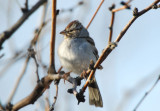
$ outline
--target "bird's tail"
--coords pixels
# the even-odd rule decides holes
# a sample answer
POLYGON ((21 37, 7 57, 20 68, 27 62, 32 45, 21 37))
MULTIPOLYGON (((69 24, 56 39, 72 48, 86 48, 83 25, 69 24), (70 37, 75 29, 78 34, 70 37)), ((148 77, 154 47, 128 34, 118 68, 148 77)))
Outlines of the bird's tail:
POLYGON ((89 84, 88 89, 89 87, 89 104, 91 105, 95 105, 97 107, 103 107, 103 103, 101 95, 99 89, 98 85, 94 76, 93 78, 89 84))

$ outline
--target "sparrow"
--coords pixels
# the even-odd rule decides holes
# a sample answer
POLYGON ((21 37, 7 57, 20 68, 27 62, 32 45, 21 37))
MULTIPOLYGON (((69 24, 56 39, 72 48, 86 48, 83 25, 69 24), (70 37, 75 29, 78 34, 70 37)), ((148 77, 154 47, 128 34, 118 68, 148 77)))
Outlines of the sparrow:
MULTIPOLYGON (((82 72, 87 70, 90 64, 90 61, 93 60, 94 62, 95 63, 99 57, 97 49, 95 46, 94 40, 89 36, 89 33, 87 29, 77 20, 75 20, 68 24, 67 26, 64 30, 59 33, 63 35, 64 35, 64 39, 59 46, 58 50, 58 54, 60 61, 60 62, 63 67, 63 68, 76 74, 81 75, 82 72)), ((94 75, 88 86, 89 92, 89 103, 90 105, 94 105, 97 107, 103 107, 103 103, 100 91, 94 75)))

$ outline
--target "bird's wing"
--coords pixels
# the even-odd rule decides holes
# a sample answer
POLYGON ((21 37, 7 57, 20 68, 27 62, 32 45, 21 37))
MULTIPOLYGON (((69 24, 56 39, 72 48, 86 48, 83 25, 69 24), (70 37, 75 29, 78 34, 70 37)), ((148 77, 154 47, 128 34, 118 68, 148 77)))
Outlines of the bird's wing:
POLYGON ((90 37, 86 37, 87 42, 90 43, 93 48, 93 53, 95 56, 97 60, 99 58, 98 51, 95 46, 95 44, 94 40, 90 37))

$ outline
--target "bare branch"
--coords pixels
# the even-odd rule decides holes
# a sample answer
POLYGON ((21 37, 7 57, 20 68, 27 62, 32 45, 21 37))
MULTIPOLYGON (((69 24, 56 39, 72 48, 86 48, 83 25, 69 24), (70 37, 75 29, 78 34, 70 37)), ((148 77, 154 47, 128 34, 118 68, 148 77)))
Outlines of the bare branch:
MULTIPOLYGON (((156 0, 156 1, 151 4, 151 5, 139 12, 136 12, 136 14, 134 16, 124 28, 118 36, 116 40, 115 41, 115 42, 119 42, 123 36, 126 32, 136 19, 151 9, 152 9, 153 5, 154 5, 160 2, 160 0, 156 0)), ((133 10, 135 11, 138 9, 136 8, 133 10)))
POLYGON ((58 84, 54 85, 56 86, 56 95, 55 95, 53 103, 50 109, 50 111, 53 111, 54 109, 55 104, 57 100, 58 94, 58 84))
POLYGON ((49 89, 49 86, 52 81, 50 78, 50 77, 47 76, 43 78, 42 77, 41 81, 39 81, 34 89, 29 96, 28 96, 20 101, 14 105, 13 104, 12 110, 14 111, 18 110, 23 107, 30 104, 34 104, 34 103, 44 92, 48 87, 49 89))
POLYGON ((106 48, 105 48, 97 61, 94 66, 94 67, 90 73, 90 74, 85 84, 82 88, 80 92, 80 93, 84 93, 88 85, 90 80, 93 76, 95 72, 95 71, 99 66, 108 56, 117 45, 117 42, 119 42, 123 36, 132 24, 137 18, 145 13, 151 9, 153 5, 154 5, 160 2, 160 0, 157 0, 154 2, 149 6, 143 10, 139 12, 136 12, 136 16, 133 17, 125 27, 122 31, 117 38, 114 43, 112 43, 108 44, 106 48))
POLYGON ((115 16, 115 12, 111 11, 115 8, 115 4, 111 4, 113 5, 108 9, 110 10, 112 15, 111 18, 111 22, 109 28, 110 31, 108 43, 111 43, 112 39, 113 29, 114 20, 115 16))
POLYGON ((18 110, 23 107, 30 104, 34 104, 35 101, 43 94, 45 90, 49 88, 49 86, 53 80, 63 79, 68 81, 69 82, 73 84, 73 88, 71 89, 75 89, 73 91, 74 95, 76 95, 76 91, 77 83, 76 79, 73 78, 68 75, 69 76, 64 76, 65 73, 61 74, 49 74, 41 79, 37 84, 34 89, 31 93, 30 95, 29 95, 25 98, 20 101, 14 105, 13 104, 12 109, 13 111, 18 110))
POLYGON ((158 83, 160 79, 160 74, 159 76, 153 85, 144 95, 140 100, 136 106, 135 107, 133 111, 136 111, 137 109, 148 95, 148 94, 152 93, 151 92, 155 87, 158 83))
POLYGON ((36 66, 36 71, 37 81, 41 80, 40 79, 39 77, 38 68, 39 66, 36 58, 34 54, 33 58, 35 62, 36 66))
POLYGON ((115 12, 117 12, 124 9, 130 9, 130 7, 129 3, 134 0, 128 0, 127 2, 123 2, 123 0, 121 3, 123 6, 119 8, 115 9, 113 8, 115 8, 115 4, 112 5, 109 9, 111 12, 112 13, 110 26, 109 27, 110 31, 108 44, 109 43, 110 44, 112 40, 113 27, 115 15, 115 12))
POLYGON ((5 31, 1 34, 0 35, 0 49, 2 49, 2 46, 5 41, 10 38, 13 33, 26 21, 28 17, 40 7, 43 3, 47 2, 47 0, 39 0, 29 11, 23 14, 23 15, 12 27, 5 31))

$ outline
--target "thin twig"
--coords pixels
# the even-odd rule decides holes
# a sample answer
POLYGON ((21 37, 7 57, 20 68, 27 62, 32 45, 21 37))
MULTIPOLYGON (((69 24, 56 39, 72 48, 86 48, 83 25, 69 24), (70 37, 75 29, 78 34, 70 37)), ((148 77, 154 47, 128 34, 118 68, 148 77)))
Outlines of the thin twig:
POLYGON ((55 43, 56 29, 56 0, 52 0, 52 18, 51 33, 50 48, 50 63, 48 71, 48 74, 56 73, 55 66, 55 43))
POLYGON ((153 85, 144 95, 140 100, 136 106, 135 107, 133 111, 136 111, 137 109, 141 104, 144 100, 151 92, 155 87, 159 81, 160 79, 160 74, 159 76, 153 85))
POLYGON ((123 6, 117 9, 113 9, 112 12, 117 12, 127 8, 126 4, 125 6, 123 6))
POLYGON ((33 58, 35 62, 36 66, 36 71, 37 81, 39 81, 40 80, 38 70, 39 65, 38 64, 36 57, 34 56, 33 58))
POLYGON ((26 0, 25 5, 25 7, 28 11, 28 0, 26 0))
MULTIPOLYGON (((56 94, 54 98, 52 106, 48 109, 51 109, 48 111, 53 111, 54 109, 54 107, 56 103, 58 96, 58 84, 55 84, 56 88, 56 94)), ((59 72, 61 71, 63 67, 61 66, 57 72, 57 73, 61 73, 59 72)))
POLYGON ((111 11, 114 9, 115 5, 116 4, 111 4, 113 5, 109 8, 111 12, 112 16, 111 15, 111 20, 109 28, 110 31, 109 36, 108 44, 111 43, 112 39, 113 31, 113 27, 115 15, 115 12, 111 11))
MULTIPOLYGON (((47 23, 48 22, 45 22, 46 15, 46 11, 47 7, 46 9, 46 3, 45 3, 43 8, 43 12, 40 25, 36 32, 35 33, 34 37, 31 42, 29 48, 30 49, 32 49, 35 44, 36 46, 36 42, 37 43, 40 36, 39 36, 42 30, 47 23)), ((38 64, 35 54, 37 53, 33 52, 35 53, 32 55, 33 60, 34 59, 36 66, 36 71, 37 81, 39 81, 40 80, 38 70, 39 64, 38 64)))
POLYGON ((127 2, 123 2, 124 4, 125 5, 117 9, 113 9, 115 8, 115 4, 114 4, 108 9, 110 10, 112 14, 111 18, 111 22, 109 27, 110 31, 108 44, 109 42, 110 44, 112 40, 113 28, 114 20, 115 16, 115 12, 117 12, 124 9, 130 8, 130 7, 129 3, 134 0, 128 0, 127 2))
POLYGON ((129 0, 126 2, 122 2, 120 3, 124 5, 123 6, 119 8, 111 10, 113 11, 111 12, 116 12, 120 11, 124 9, 130 9, 130 7, 129 3, 133 1, 134 0, 129 0))
POLYGON ((29 11, 23 14, 23 15, 12 27, 0 34, 0 49, 2 49, 2 46, 5 41, 10 38, 13 33, 26 21, 29 16, 30 18, 30 15, 38 9, 43 3, 47 2, 47 0, 39 0, 29 11))
MULTIPOLYGON (((126 32, 136 19, 151 9, 152 9, 152 6, 160 2, 160 0, 157 0, 155 1, 149 6, 141 11, 136 13, 136 14, 129 22, 124 28, 118 36, 116 40, 115 41, 115 42, 119 42, 123 36, 126 32)), ((136 9, 136 8, 135 7, 135 9, 136 9)))
POLYGON ((56 95, 55 95, 53 103, 50 109, 50 111, 53 111, 54 109, 55 104, 57 100, 58 94, 58 84, 54 85, 56 86, 56 95))
POLYGON ((89 23, 86 27, 87 30, 89 27, 96 15, 102 5, 104 1, 105 0, 102 0, 96 11, 91 19, 89 23))
POLYGON ((114 22, 115 12, 112 12, 112 14, 111 23, 109 27, 110 31, 108 43, 111 43, 112 39, 113 31, 113 26, 114 22))
POLYGON ((12 91, 11 92, 11 93, 7 102, 7 104, 9 104, 13 98, 16 92, 20 82, 26 71, 30 57, 28 56, 26 59, 24 66, 21 73, 20 74, 17 80, 16 81, 16 82, 12 91))

